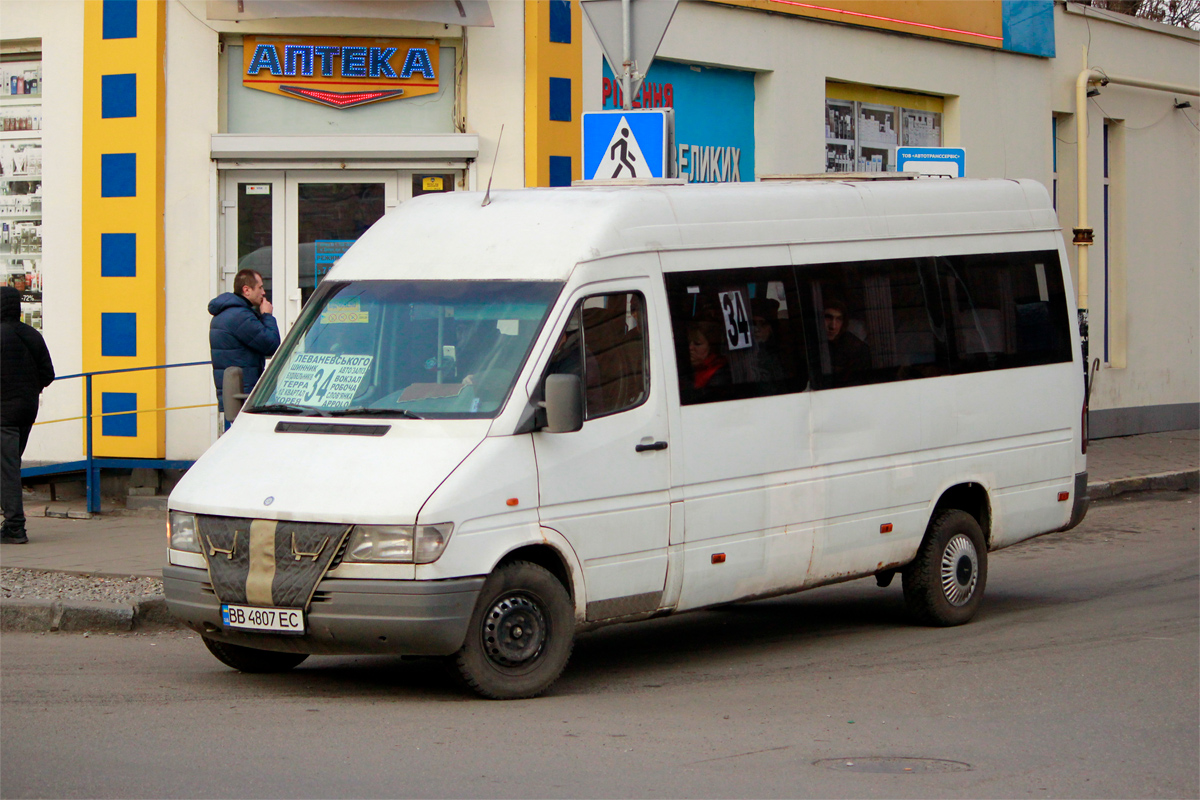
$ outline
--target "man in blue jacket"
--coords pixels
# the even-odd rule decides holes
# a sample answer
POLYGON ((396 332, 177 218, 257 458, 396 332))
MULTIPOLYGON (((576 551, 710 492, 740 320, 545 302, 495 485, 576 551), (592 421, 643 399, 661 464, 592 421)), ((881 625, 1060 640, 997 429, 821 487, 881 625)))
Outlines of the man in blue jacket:
POLYGON ((242 367, 243 381, 242 391, 247 393, 253 388, 263 371, 266 359, 275 353, 280 343, 280 336, 277 323, 272 314, 273 306, 266 296, 261 274, 253 270, 244 269, 235 274, 234 291, 223 293, 209 302, 208 309, 213 316, 210 326, 210 346, 218 406, 222 408, 223 372, 228 366, 242 367))

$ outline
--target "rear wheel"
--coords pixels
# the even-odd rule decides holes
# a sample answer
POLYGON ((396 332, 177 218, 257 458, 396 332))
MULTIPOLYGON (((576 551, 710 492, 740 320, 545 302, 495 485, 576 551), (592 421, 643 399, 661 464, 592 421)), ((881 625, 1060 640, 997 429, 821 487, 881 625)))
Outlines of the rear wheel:
POLYGON ((517 561, 500 567, 489 576, 480 594, 469 625, 466 641, 456 657, 457 670, 469 687, 482 696, 493 699, 514 699, 532 697, 544 692, 561 674, 573 649, 574 617, 569 595, 561 583, 545 568, 529 562, 517 561))
POLYGON ((216 641, 207 637, 201 637, 205 645, 218 660, 230 667, 246 673, 274 673, 288 671, 304 661, 309 655, 302 653, 280 652, 262 650, 216 641))
POLYGON ((915 560, 903 570, 903 593, 908 608, 919 623, 937 626, 952 626, 966 623, 974 616, 981 602, 987 578, 987 557, 986 544, 979 523, 969 514, 956 508, 940 512, 932 521, 915 560))

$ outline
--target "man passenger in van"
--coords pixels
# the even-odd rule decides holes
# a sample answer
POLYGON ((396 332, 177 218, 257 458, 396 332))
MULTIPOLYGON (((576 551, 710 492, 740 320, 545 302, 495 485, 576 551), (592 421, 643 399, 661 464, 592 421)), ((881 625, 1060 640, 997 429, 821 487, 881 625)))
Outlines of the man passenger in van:
POLYGON ((854 374, 869 369, 871 365, 870 352, 868 346, 847 328, 847 307, 840 299, 831 298, 825 302, 824 317, 824 325, 829 349, 831 370, 837 384, 844 385, 854 382, 854 374))
POLYGON ((213 318, 210 324, 210 344, 214 379, 219 409, 222 403, 223 373, 227 367, 237 366, 242 368, 243 384, 241 391, 249 393, 263 372, 266 358, 274 355, 281 341, 277 323, 272 313, 273 307, 266 295, 261 274, 253 270, 244 269, 235 274, 234 291, 223 293, 209 302, 208 309, 213 318))

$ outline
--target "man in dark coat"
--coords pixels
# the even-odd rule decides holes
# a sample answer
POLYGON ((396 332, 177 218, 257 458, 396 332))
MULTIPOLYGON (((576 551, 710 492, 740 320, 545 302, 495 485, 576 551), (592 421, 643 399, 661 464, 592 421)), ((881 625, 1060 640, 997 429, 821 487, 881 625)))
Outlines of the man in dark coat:
POLYGON ((0 503, 3 507, 3 525, 0 531, 0 544, 22 544, 28 542, 25 526, 21 480, 21 458, 38 411, 40 393, 55 377, 52 361, 42 336, 35 329, 20 321, 20 293, 15 287, 0 287, 0 503))
POLYGON ((253 388, 263 371, 266 359, 275 353, 280 343, 280 336, 277 323, 272 314, 273 306, 266 296, 261 274, 244 268, 235 275, 233 292, 223 293, 209 302, 208 309, 213 316, 210 326, 210 345, 214 378, 219 408, 222 401, 223 373, 228 366, 242 367, 243 381, 242 391, 247 393, 253 388))

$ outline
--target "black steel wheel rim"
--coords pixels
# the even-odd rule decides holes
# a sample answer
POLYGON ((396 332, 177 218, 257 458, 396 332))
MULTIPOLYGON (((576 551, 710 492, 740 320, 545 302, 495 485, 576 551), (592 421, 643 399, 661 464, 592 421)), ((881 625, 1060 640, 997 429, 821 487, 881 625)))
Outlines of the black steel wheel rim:
POLYGON ((506 667, 520 667, 534 661, 541 653, 545 646, 548 626, 541 604, 535 599, 524 594, 509 594, 498 598, 485 615, 481 632, 484 651, 493 663, 506 667))

